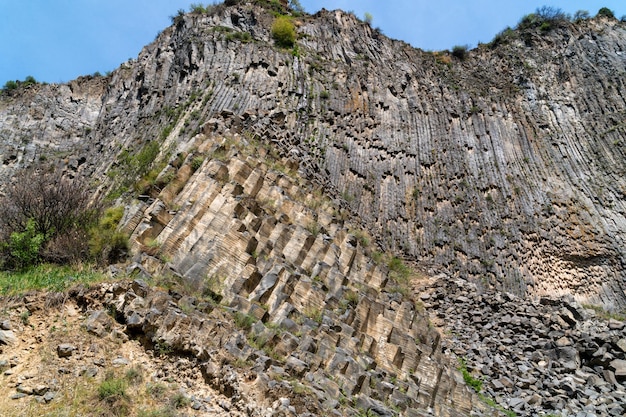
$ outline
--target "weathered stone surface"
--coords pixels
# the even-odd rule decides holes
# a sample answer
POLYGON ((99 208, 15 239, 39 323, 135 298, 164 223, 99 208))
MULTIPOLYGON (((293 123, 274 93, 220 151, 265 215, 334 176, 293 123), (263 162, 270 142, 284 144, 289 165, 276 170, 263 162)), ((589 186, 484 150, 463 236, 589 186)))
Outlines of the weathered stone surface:
POLYGON ((12 330, 0 330, 0 345, 4 344, 5 345, 11 345, 15 343, 16 341, 16 336, 12 330))
POLYGON ((94 311, 89 317, 85 323, 85 327, 88 332, 100 337, 102 337, 106 334, 111 331, 113 321, 109 315, 104 311, 100 310, 98 311, 94 311))
POLYGON ((622 381, 626 380, 626 360, 623 360, 617 359, 612 361, 611 360, 610 367, 613 372, 614 372, 615 376, 618 381, 622 381))
POLYGON ((61 358, 69 357, 72 356, 73 352, 77 349, 76 346, 69 344, 61 344, 57 346, 57 355, 61 358))
MULTIPOLYGON (((559 296, 619 309, 626 304, 623 282, 626 253, 623 193, 625 158, 620 157, 623 126, 619 121, 626 107, 621 95, 626 55, 613 52, 626 49, 626 37, 616 21, 589 20, 546 33, 525 33, 505 44, 478 48, 463 62, 416 50, 401 42, 391 41, 347 13, 324 11, 299 23, 298 55, 275 48, 270 40, 271 14, 249 3, 216 14, 186 16, 109 77, 78 80, 68 85, 36 86, 23 95, 0 98, 1 180, 9 179, 14 169, 40 159, 46 148, 68 160, 58 164, 73 175, 87 175, 100 182, 99 196, 117 186, 110 170, 119 152, 131 154, 154 138, 162 138, 164 168, 155 182, 127 207, 122 226, 131 236, 132 262, 125 270, 146 279, 162 274, 184 282, 194 295, 153 290, 140 280, 103 289, 106 308, 156 355, 177 355, 197 361, 207 383, 226 397, 218 405, 226 412, 259 406, 292 415, 297 405, 310 414, 331 406, 334 414, 357 413, 340 403, 346 398, 377 415, 393 415, 392 404, 408 415, 478 415, 491 412, 463 382, 454 356, 464 356, 471 375, 486 374, 485 392, 522 415, 539 415, 553 409, 603 414, 623 412, 619 392, 623 351, 614 347, 624 323, 584 321, 579 304, 559 296), (419 304, 411 302, 412 288, 401 288, 384 263, 373 259, 379 250, 404 254, 445 275, 421 298, 434 323, 450 332, 445 338, 434 329, 419 304), (297 404, 287 379, 296 374, 310 391, 305 405, 297 404), (251 34, 255 42, 241 42, 225 37, 222 28, 251 34), (234 364, 253 364, 245 376, 234 364), (23 145, 22 137, 38 137, 23 145)), ((90 332, 102 336, 111 322, 99 313, 89 320, 90 332)), ((58 356, 69 357, 75 346, 59 345, 58 356)))
POLYGON ((617 345, 622 331, 610 328, 610 322, 596 319, 573 300, 543 297, 540 301, 505 298, 498 293, 459 279, 451 280, 442 277, 420 289, 429 294, 428 299, 437 302, 436 312, 431 313, 450 336, 443 340, 444 352, 453 352, 465 359, 468 371, 482 370, 488 363, 490 376, 484 382, 485 392, 503 399, 501 404, 515 411, 518 415, 531 416, 558 407, 573 414, 590 412, 597 415, 608 413, 603 407, 607 402, 624 403, 613 387, 621 387, 617 372, 625 358, 624 353, 617 345), (568 320, 563 319, 564 311, 569 311, 568 320), (464 302, 457 301, 462 293, 464 302), (502 343, 508 338, 514 343, 502 343))
MULTIPOLYGON (((269 144, 292 165, 334 195, 338 208, 354 212, 385 248, 399 250, 456 274, 482 279, 518 294, 573 294, 578 300, 618 308, 626 305, 623 285, 625 249, 622 199, 624 159, 619 157, 622 126, 615 122, 626 104, 605 85, 619 90, 626 56, 611 52, 626 46, 626 39, 617 21, 593 19, 561 24, 558 29, 544 33, 530 28, 495 46, 484 45, 469 53, 465 61, 417 50, 404 43, 390 40, 346 12, 324 11, 299 23, 298 57, 273 47, 270 31, 272 15, 249 3, 218 15, 185 17, 180 24, 163 31, 156 41, 107 77, 85 77, 67 84, 41 85, 0 101, 3 164, 0 177, 8 179, 13 169, 39 159, 49 149, 67 159, 67 170, 103 178, 120 149, 134 149, 159 135, 171 123, 163 148, 172 147, 174 153, 228 151, 227 147, 202 147, 197 134, 230 136, 243 143, 252 138, 269 144), (220 27, 248 34, 256 41, 248 43, 229 40, 220 27), (165 109, 181 109, 180 117, 171 121, 165 109), (23 144, 23 137, 38 139, 23 144)), ((263 185, 255 166, 226 171, 213 165, 219 179, 225 174, 241 184, 241 190, 254 198, 263 185)), ((299 263, 313 239, 301 231, 285 248, 289 261, 299 263)), ((177 179, 164 195, 170 196, 195 172, 170 166, 165 169, 177 179)), ((187 271, 204 271, 205 259, 189 257, 187 271)), ((172 214, 162 204, 153 217, 163 226, 172 214)), ((188 245, 175 248, 181 255, 188 245)), ((237 244, 233 235, 227 241, 237 244)))

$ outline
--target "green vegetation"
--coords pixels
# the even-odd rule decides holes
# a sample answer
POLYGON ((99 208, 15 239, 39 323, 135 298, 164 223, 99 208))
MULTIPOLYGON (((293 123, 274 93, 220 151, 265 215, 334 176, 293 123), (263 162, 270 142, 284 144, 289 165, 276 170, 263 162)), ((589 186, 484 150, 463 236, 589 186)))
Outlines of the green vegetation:
POLYGON ((90 205, 90 194, 86 182, 79 178, 70 179, 64 176, 61 170, 43 166, 38 169, 30 168, 19 172, 15 175, 13 183, 6 187, 4 194, 0 200, 0 269, 9 270, 17 270, 24 269, 42 262, 62 264, 76 263, 88 260, 89 254, 87 249, 88 231, 97 218, 98 208, 90 205))
POLYGON ((249 330, 256 321, 256 318, 250 315, 241 313, 242 312, 235 312, 234 317, 235 324, 241 329, 244 330, 249 330))
POLYGON ((616 18, 615 17, 614 12, 608 8, 606 7, 601 7, 603 8, 599 9, 597 16, 602 17, 606 17, 612 19, 616 18))
MULTIPOLYGON (((508 417, 516 417, 517 415, 514 411, 508 410, 496 403, 496 401, 482 393, 478 393, 479 398, 486 404, 493 408, 498 410, 508 417)), ((555 415, 550 414, 545 416, 545 417, 549 417, 551 416, 556 417, 555 415)))
POLYGON ((402 283, 407 282, 409 278, 413 271, 407 266, 406 266, 402 260, 396 257, 392 257, 388 262, 387 265, 390 272, 390 276, 395 280, 402 283))
MULTIPOLYGON (((166 152, 158 159, 161 149, 162 143, 171 132, 176 122, 173 122, 166 126, 161 134, 160 140, 154 140, 145 144, 137 152, 133 153, 128 149, 124 149, 118 157, 117 163, 108 171, 107 176, 116 184, 107 198, 113 200, 132 189, 138 194, 147 193, 155 189, 156 181, 159 174, 165 167, 170 154, 166 152)), ((178 112, 174 117, 179 118, 178 112)))
POLYGON ((540 8, 536 9, 535 13, 528 14, 522 18, 518 24, 517 28, 521 30, 527 29, 540 28, 543 32, 548 31, 555 27, 562 22, 569 21, 570 17, 561 10, 562 9, 547 6, 543 6, 540 8))
POLYGON ((369 246, 370 242, 370 238, 367 232, 363 230, 351 230, 350 232, 354 235, 357 240, 357 241, 361 246, 365 248, 369 246))
POLYGON ((452 56, 458 59, 463 60, 467 57, 468 50, 468 46, 466 45, 457 45, 453 47, 452 52, 452 56))
POLYGON ((122 378, 115 377, 114 373, 107 373, 104 380, 102 381, 98 387, 98 393, 99 399, 105 401, 109 403, 114 403, 120 400, 128 398, 126 392, 128 385, 126 380, 122 378))
POLYGON ((34 264, 38 263, 42 246, 45 241, 45 236, 41 233, 37 232, 35 222, 31 217, 27 221, 25 228, 22 232, 12 232, 9 239, 8 248, 11 257, 14 264, 18 269, 22 269, 34 264))
POLYGON ((86 284, 105 281, 107 279, 106 275, 86 266, 80 266, 72 267, 66 265, 62 266, 50 264, 42 264, 19 271, 11 272, 0 272, 0 295, 19 295, 34 290, 44 290, 56 292, 60 292, 65 290, 72 286, 79 284, 86 284))
POLYGON ((321 324, 323 319, 323 313, 321 309, 313 307, 308 307, 304 309, 304 315, 319 324, 321 324))
POLYGON ((606 311, 603 307, 596 305, 586 304, 581 305, 586 309, 593 310, 597 316, 605 320, 614 319, 620 321, 626 321, 626 311, 620 312, 612 312, 606 311))
POLYGON ((108 208, 95 226, 90 231, 89 247, 92 257, 103 264, 118 262, 126 256, 129 246, 127 234, 118 230, 117 227, 124 213, 124 208, 120 206, 108 208))
POLYGON ((467 369, 467 366, 465 360, 459 357, 459 365, 458 369, 461 371, 464 380, 466 384, 472 388, 478 393, 482 390, 483 381, 477 378, 474 378, 471 374, 467 369))
POLYGON ((205 14, 209 11, 208 7, 207 7, 200 3, 192 3, 189 9, 191 13, 198 14, 205 14))
POLYGON ((198 155, 193 158, 191 162, 191 167, 194 172, 198 170, 202 165, 204 163, 205 157, 201 155, 198 155))
MULTIPOLYGON (((515 28, 522 33, 520 33, 509 27, 506 28, 495 36, 490 45, 493 48, 501 44, 507 43, 513 39, 520 37, 529 45, 533 42, 529 34, 524 32, 537 29, 544 33, 570 22, 578 22, 589 18, 589 13, 585 10, 579 10, 572 16, 563 12, 561 9, 547 6, 542 7, 537 8, 535 12, 522 17, 515 28)), ((602 8, 598 15, 609 17, 614 17, 613 12, 606 8, 602 8)))
POLYGON ((19 88, 25 88, 32 85, 36 85, 40 83, 33 77, 29 75, 23 81, 15 80, 16 81, 11 80, 7 81, 4 85, 2 89, 3 92, 8 92, 16 90, 19 88))
POLYGON ((315 221, 311 221, 305 227, 308 232, 315 237, 317 237, 319 234, 321 230, 321 228, 319 224, 315 221))
MULTIPOLYGON (((492 48, 508 42, 513 39, 520 37, 528 44, 532 44, 532 39, 525 31, 537 29, 545 33, 568 22, 579 22, 590 18, 589 12, 585 10, 579 10, 572 16, 563 12, 561 9, 547 6, 539 7, 534 13, 523 16, 515 28, 523 33, 519 33, 508 27, 496 35, 490 44, 492 48)), ((597 17, 603 17, 613 19, 615 18, 614 12, 608 8, 604 7, 597 12, 597 17)))
POLYGON ((292 21, 288 16, 278 16, 274 21, 271 28, 271 33, 274 40, 276 44, 280 47, 286 48, 290 48, 295 45, 296 37, 296 33, 295 26, 292 21))
MULTIPOLYGON (((255 3, 265 8, 276 16, 279 16, 286 13, 290 11, 283 7, 281 0, 254 0, 255 3)), ((232 1, 241 1, 239 0, 229 0, 232 1)))
POLYGON ((183 25, 184 27, 184 20, 185 12, 183 9, 179 9, 176 15, 170 17, 172 24, 174 24, 177 29, 180 29, 183 25))
POLYGON ((183 394, 179 392, 178 392, 171 397, 170 401, 170 405, 174 408, 176 409, 188 407, 191 403, 190 399, 188 398, 183 394))
POLYGON ((3 88, 3 91, 10 91, 15 90, 19 87, 19 83, 16 81, 10 80, 6 82, 3 88))
POLYGON ((371 13, 367 12, 365 12, 364 17, 364 21, 369 25, 371 25, 373 21, 373 15, 371 13))
POLYGON ((230 33, 226 36, 226 41, 233 41, 237 40, 242 42, 243 43, 247 43, 252 41, 252 36, 247 32, 240 32, 239 31, 230 33))

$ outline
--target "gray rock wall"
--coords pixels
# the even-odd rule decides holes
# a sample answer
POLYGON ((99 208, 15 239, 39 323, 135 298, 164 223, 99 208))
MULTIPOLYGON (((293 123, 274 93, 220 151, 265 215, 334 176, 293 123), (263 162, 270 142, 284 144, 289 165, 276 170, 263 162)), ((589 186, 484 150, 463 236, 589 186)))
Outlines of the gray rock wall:
POLYGON ((215 16, 186 15, 182 24, 168 28, 138 56, 98 83, 85 80, 68 85, 39 87, 21 97, 3 98, 0 113, 5 174, 15 161, 31 162, 44 155, 89 162, 77 170, 99 178, 103 194, 111 182, 105 175, 123 149, 134 151, 150 141, 164 139, 161 156, 191 149, 194 135, 228 122, 228 133, 250 134, 274 145, 281 154, 298 159, 300 169, 346 205, 377 238, 383 249, 401 252, 426 266, 520 294, 572 294, 580 301, 618 309, 626 304, 624 276, 623 127, 626 32, 622 23, 601 19, 559 27, 548 33, 528 31, 506 44, 495 47, 481 46, 462 62, 444 53, 427 53, 388 39, 348 13, 327 11, 298 20, 298 51, 280 50, 272 45, 269 32, 272 16, 261 9, 247 5, 228 9, 215 16), (252 42, 242 42, 231 34, 250 32, 252 42))

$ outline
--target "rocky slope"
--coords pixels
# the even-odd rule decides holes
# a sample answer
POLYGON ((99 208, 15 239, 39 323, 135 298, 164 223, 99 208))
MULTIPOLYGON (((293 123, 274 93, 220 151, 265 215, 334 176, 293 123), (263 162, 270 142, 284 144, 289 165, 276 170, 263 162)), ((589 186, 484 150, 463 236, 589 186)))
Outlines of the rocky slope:
MULTIPOLYGON (((576 302, 599 305, 612 311, 625 307, 623 122, 626 26, 614 20, 598 18, 577 23, 562 23, 549 32, 528 28, 505 41, 473 50, 463 61, 446 54, 424 52, 388 38, 351 15, 338 11, 297 18, 298 44, 292 51, 275 47, 269 34, 273 16, 260 5, 215 6, 212 13, 178 16, 135 60, 127 62, 107 77, 82 78, 66 85, 37 86, 0 99, 0 179, 7 182, 15 168, 49 160, 74 175, 90 175, 99 194, 127 204, 122 227, 132 235, 134 269, 147 278, 165 276, 185 283, 193 296, 119 287, 100 291, 124 331, 147 347, 167 346, 205 367, 222 366, 225 360, 254 369, 255 381, 261 381, 258 393, 277 380, 295 378, 303 383, 312 400, 296 406, 293 412, 463 415, 497 413, 464 384, 455 359, 441 351, 441 336, 431 327, 428 316, 445 329, 456 318, 469 337, 445 338, 444 349, 466 358, 470 370, 494 379, 487 391, 501 405, 522 413, 548 412, 565 403, 569 412, 624 412, 619 395, 610 397, 615 404, 573 401, 593 390, 603 399, 607 391, 621 392, 621 362, 624 360, 618 332, 610 335, 581 316, 551 323, 553 310, 540 310, 530 300, 549 295, 571 295, 576 302), (483 296, 467 294, 457 296, 456 310, 440 300, 456 281, 480 294, 496 288, 528 299, 511 317, 523 316, 551 329, 513 340, 522 321, 498 320, 505 327, 483 346, 472 338, 474 325, 484 328, 488 315, 461 315, 486 308, 483 296), (439 284, 423 288, 421 274, 409 274, 392 254, 416 261, 417 269, 446 274, 439 284), (253 318, 254 326, 228 333, 218 341, 206 339, 238 314, 253 318), (544 369, 565 348, 571 360, 554 372, 573 374, 565 389, 561 378, 544 369), (426 311, 411 290, 409 280, 421 289, 426 311), (502 355, 502 363, 484 362, 496 348, 502 355), (595 345, 604 359, 588 362, 595 345), (525 368, 518 374, 507 375, 514 363, 525 368), (537 350, 542 357, 526 358, 522 353, 537 350), (549 391, 551 400, 535 400, 549 391)), ((294 387, 275 398, 297 398, 294 387)), ((223 378, 206 370, 203 381, 223 378)))

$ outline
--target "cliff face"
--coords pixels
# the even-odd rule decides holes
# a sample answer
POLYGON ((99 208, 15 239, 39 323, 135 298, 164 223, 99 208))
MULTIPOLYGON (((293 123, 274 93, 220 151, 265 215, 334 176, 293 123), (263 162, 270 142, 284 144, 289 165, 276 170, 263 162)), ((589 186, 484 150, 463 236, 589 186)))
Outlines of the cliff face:
POLYGON ((349 14, 325 11, 299 20, 297 52, 274 48, 269 32, 272 17, 261 9, 243 5, 212 16, 186 15, 142 51, 137 60, 125 64, 108 78, 79 80, 66 85, 40 87, 19 97, 2 99, 1 107, 3 173, 6 177, 15 163, 60 156, 72 167, 103 178, 121 149, 137 149, 147 142, 165 136, 164 150, 184 151, 207 118, 239 120, 234 130, 258 136, 299 162, 301 171, 344 201, 384 248, 401 252, 423 264, 520 294, 573 294, 578 300, 614 308, 624 306, 624 166, 623 149, 625 100, 622 94, 625 68, 626 28, 619 22, 599 19, 564 25, 547 33, 530 31, 494 48, 481 46, 462 61, 447 55, 422 52, 401 42, 389 40, 349 14), (249 33, 253 41, 244 43, 232 34, 249 33))
MULTIPOLYGON (((290 376, 306 380, 317 398, 308 411, 338 409, 341 396, 349 396, 363 409, 399 407, 409 415, 424 415, 430 407, 438 416, 488 412, 442 353, 439 336, 401 275, 381 262, 381 252, 401 255, 450 282, 473 281, 471 297, 453 304, 475 301, 487 312, 481 293, 490 286, 530 298, 571 294, 579 301, 621 310, 626 304, 624 193, 624 75, 626 71, 626 28, 621 22, 599 19, 561 25, 548 32, 529 29, 494 47, 482 45, 461 61, 445 53, 427 53, 387 38, 348 13, 325 11, 296 20, 299 37, 294 50, 279 50, 270 38, 272 15, 261 7, 246 5, 217 8, 218 14, 180 16, 137 56, 106 77, 85 77, 64 85, 37 86, 0 98, 0 180, 6 183, 17 168, 44 161, 58 165, 73 175, 90 175, 100 197, 129 197, 141 192, 141 199, 119 199, 127 204, 123 227, 130 233, 136 269, 145 274, 170 275, 219 297, 224 306, 281 329, 255 325, 248 337, 264 339, 284 360, 270 360, 237 332, 228 346, 218 346, 231 361, 254 361, 261 374, 279 362, 290 376)), ((134 306, 132 291, 125 302, 112 303, 131 329, 203 361, 210 355, 198 343, 206 318, 193 319, 175 309, 167 323, 134 306), (177 323, 195 336, 177 337, 171 323, 177 323)), ((555 320, 539 341, 527 334, 534 348, 548 344, 555 332, 577 326, 577 320, 555 320)), ((424 297, 428 305, 444 305, 451 312, 444 289, 424 297)), ((533 320, 552 314, 528 303, 533 320)), ((503 365, 487 363, 505 376, 515 371, 503 365)), ((507 313, 521 303, 507 294, 507 313)), ((543 410, 533 402, 525 411, 530 414, 543 410)), ((580 357, 569 370, 579 370, 580 357)))

